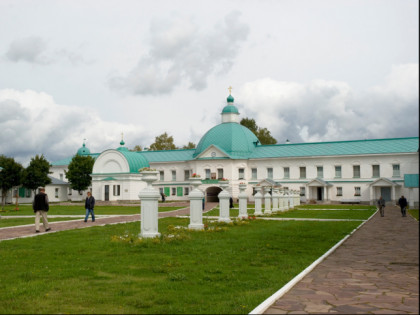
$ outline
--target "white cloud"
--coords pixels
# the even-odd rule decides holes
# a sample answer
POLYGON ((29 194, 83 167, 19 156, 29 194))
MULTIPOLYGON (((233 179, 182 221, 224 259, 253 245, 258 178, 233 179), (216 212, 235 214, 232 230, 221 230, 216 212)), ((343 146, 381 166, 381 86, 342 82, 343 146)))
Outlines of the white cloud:
POLYGON ((31 63, 43 64, 47 64, 51 62, 50 58, 46 56, 45 52, 47 47, 46 43, 41 37, 35 36, 29 36, 29 37, 18 39, 12 41, 6 54, 6 58, 10 61, 14 62, 25 61, 31 63))
POLYGON ((125 76, 114 76, 109 81, 109 86, 114 89, 125 91, 131 94, 154 95, 171 93, 174 88, 183 83, 189 84, 192 90, 203 90, 207 85, 208 76, 229 72, 238 53, 240 44, 248 38, 249 27, 239 21, 239 12, 232 12, 225 17, 223 21, 215 25, 213 29, 209 31, 202 30, 192 19, 186 19, 179 16, 173 16, 168 19, 161 18, 152 20, 150 28, 150 48, 148 54, 141 57, 136 67, 125 76))
POLYGON ((135 125, 102 121, 97 113, 78 107, 57 104, 51 96, 45 93, 41 93, 30 90, 20 91, 9 89, 0 90, 0 134, 0 153, 8 156, 12 156, 22 162, 26 162, 36 154, 44 154, 51 162, 56 160, 74 155, 82 143, 84 138, 89 139, 87 146, 94 152, 100 152, 106 149, 118 147, 121 139, 121 132, 123 132, 125 141, 130 148, 137 144, 143 145, 142 140, 150 135, 141 127, 135 125), (88 146, 91 142, 93 147, 88 146))

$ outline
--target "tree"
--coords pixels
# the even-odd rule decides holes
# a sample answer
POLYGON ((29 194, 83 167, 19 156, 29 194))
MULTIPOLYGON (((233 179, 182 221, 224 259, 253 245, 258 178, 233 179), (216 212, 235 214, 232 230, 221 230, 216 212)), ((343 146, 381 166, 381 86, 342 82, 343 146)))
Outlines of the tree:
POLYGON ((257 137, 259 139, 260 143, 264 145, 267 144, 276 144, 277 140, 273 137, 271 136, 271 132, 266 128, 262 128, 257 125, 254 119, 243 118, 240 122, 240 124, 246 127, 252 131, 257 137))
POLYGON ((156 137, 154 143, 150 145, 150 146, 149 150, 153 151, 160 150, 173 150, 177 149, 177 148, 174 143, 174 140, 172 136, 168 136, 168 134, 166 132, 161 135, 156 137))
POLYGON ((133 150, 130 151, 142 151, 143 150, 141 146, 140 145, 136 145, 133 149, 133 150))
POLYGON ((0 167, 2 168, 0 172, 0 188, 2 192, 1 196, 2 200, 2 210, 4 210, 5 201, 8 191, 12 188, 21 184, 23 166, 19 163, 15 162, 14 158, 10 158, 0 154, 0 167))
POLYGON ((187 142, 189 143, 181 148, 184 149, 194 149, 196 148, 196 144, 191 142, 187 142))
POLYGON ((39 187, 43 187, 51 183, 51 179, 47 176, 50 174, 49 170, 51 166, 49 162, 45 158, 42 154, 41 156, 36 155, 35 157, 31 159, 30 163, 27 168, 23 170, 22 175, 22 185, 26 188, 30 189, 34 191, 39 187))
POLYGON ((72 159, 68 166, 68 171, 65 171, 66 176, 70 183, 70 187, 74 190, 76 190, 80 192, 87 189, 91 184, 92 179, 91 175, 94 163, 94 159, 90 156, 85 156, 75 155, 72 159))

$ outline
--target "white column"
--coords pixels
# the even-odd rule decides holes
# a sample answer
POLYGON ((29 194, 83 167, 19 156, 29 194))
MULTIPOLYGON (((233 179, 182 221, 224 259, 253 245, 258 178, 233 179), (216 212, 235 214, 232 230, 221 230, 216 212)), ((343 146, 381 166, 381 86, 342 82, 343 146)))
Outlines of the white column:
POLYGON ((246 184, 239 184, 239 188, 240 192, 238 196, 239 200, 239 213, 238 217, 241 219, 245 219, 248 218, 247 207, 247 195, 245 191, 246 187, 246 184))
POLYGON ((396 199, 395 185, 393 185, 391 189, 391 200, 394 205, 395 205, 396 199))
POLYGON ((228 185, 229 187, 229 182, 225 183, 219 182, 220 186, 223 190, 220 192, 218 196, 219 200, 219 212, 220 210, 218 222, 224 222, 228 223, 231 222, 229 210, 230 210, 229 205, 230 197, 231 197, 228 191, 227 190, 228 185))
POLYGON ((255 210, 254 214, 257 215, 262 215, 262 199, 263 197, 261 193, 261 187, 259 186, 255 186, 255 190, 257 191, 255 195, 254 194, 255 206, 255 210))
POLYGON ((415 195, 414 192, 413 194, 414 188, 410 187, 408 191, 408 195, 406 199, 408 199, 408 203, 410 208, 413 208, 414 206, 414 201, 415 195))
POLYGON ((158 202, 160 195, 158 191, 152 187, 152 182, 156 181, 158 173, 157 171, 145 171, 140 173, 142 174, 141 180, 146 182, 148 186, 139 192, 139 197, 141 201, 141 231, 139 237, 147 238, 151 238, 160 236, 160 233, 158 231, 158 202))
POLYGON ((279 209, 282 213, 285 210, 284 205, 284 189, 280 189, 279 195, 280 193, 279 200, 279 209))
POLYGON ((294 190, 291 190, 289 194, 290 194, 289 199, 290 205, 289 203, 289 208, 293 209, 294 207, 294 190))
POLYGON ((279 210, 279 192, 278 194, 279 189, 277 188, 273 188, 272 201, 273 199, 272 206, 272 211, 273 213, 277 213, 279 210))
POLYGON ((264 201, 265 207, 264 215, 265 214, 270 214, 272 213, 271 208, 271 196, 269 192, 271 187, 266 186, 264 190, 265 192, 264 196, 265 202, 264 201))
POLYGON ((375 200, 374 191, 374 187, 372 186, 370 186, 370 204, 372 205, 376 205, 375 200))
POLYGON ((201 178, 190 178, 191 184, 194 188, 190 193, 188 197, 190 201, 190 223, 188 227, 189 229, 193 229, 200 230, 204 229, 204 226, 202 218, 202 202, 204 195, 202 191, 198 189, 198 186, 201 185, 201 178))

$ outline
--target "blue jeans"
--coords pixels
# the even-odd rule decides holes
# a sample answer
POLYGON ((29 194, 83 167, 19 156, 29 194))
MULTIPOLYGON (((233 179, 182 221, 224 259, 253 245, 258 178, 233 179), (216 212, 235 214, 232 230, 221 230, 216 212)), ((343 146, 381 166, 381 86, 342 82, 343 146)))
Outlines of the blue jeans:
POLYGON ((84 221, 86 222, 88 219, 90 213, 92 217, 92 222, 96 221, 95 220, 94 210, 92 209, 86 209, 86 215, 84 221))

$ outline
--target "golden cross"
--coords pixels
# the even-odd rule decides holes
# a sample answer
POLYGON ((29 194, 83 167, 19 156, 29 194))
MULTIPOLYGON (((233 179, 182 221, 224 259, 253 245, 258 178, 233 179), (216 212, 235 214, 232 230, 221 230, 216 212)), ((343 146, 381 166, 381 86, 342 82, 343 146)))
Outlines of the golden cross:
POLYGON ((231 96, 231 94, 232 86, 231 88, 231 85, 228 89, 231 96))
POLYGON ((121 138, 123 141, 123 133, 121 133, 121 138))

